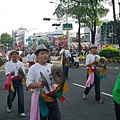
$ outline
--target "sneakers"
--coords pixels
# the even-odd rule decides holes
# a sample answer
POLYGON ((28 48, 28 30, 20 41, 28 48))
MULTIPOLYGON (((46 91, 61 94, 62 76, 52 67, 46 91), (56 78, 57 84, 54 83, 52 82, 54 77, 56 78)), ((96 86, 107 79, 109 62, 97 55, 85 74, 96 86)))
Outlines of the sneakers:
POLYGON ((8 113, 11 112, 11 108, 10 110, 7 106, 7 111, 8 113))
POLYGON ((21 117, 25 117, 25 113, 21 113, 19 114, 21 117))
POLYGON ((103 104, 105 102, 102 100, 96 101, 95 99, 95 103, 103 104))
POLYGON ((87 95, 84 93, 83 96, 83 100, 86 100, 87 95))
MULTIPOLYGON (((21 113, 19 114, 21 117, 25 117, 25 113, 21 113)), ((7 108, 7 112, 10 113, 11 112, 11 108, 10 110, 8 106, 7 108)))

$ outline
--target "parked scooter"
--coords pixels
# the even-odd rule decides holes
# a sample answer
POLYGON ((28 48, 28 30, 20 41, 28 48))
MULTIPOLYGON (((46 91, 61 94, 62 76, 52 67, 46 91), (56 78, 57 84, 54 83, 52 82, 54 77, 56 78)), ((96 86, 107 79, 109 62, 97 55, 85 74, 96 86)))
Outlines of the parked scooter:
POLYGON ((71 53, 71 57, 69 61, 70 63, 70 67, 75 66, 77 69, 79 66, 79 60, 77 56, 78 56, 76 52, 75 51, 72 55, 71 53))

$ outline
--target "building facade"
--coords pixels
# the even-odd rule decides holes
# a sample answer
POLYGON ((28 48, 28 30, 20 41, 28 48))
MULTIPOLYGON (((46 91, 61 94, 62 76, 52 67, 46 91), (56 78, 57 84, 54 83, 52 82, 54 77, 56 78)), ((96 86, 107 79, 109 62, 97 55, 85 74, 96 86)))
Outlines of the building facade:
POLYGON ((14 46, 17 47, 21 47, 19 48, 23 49, 28 46, 28 42, 26 40, 28 37, 28 32, 26 30, 28 29, 24 28, 20 27, 22 28, 20 28, 17 30, 12 30, 12 37, 15 41, 14 42, 14 46))

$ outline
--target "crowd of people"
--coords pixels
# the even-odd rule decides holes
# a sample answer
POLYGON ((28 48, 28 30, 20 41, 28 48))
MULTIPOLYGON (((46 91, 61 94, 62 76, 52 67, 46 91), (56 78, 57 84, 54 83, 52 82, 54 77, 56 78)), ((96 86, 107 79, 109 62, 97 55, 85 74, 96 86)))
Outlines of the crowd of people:
MULTIPOLYGON (((27 56, 27 61, 29 65, 29 69, 28 73, 27 78, 25 73, 24 64, 22 61, 20 61, 19 57, 22 52, 19 50, 8 50, 7 54, 8 58, 8 63, 7 61, 5 73, 7 77, 7 81, 6 81, 4 89, 8 90, 7 103, 7 112, 11 112, 12 108, 12 102, 13 102, 17 92, 18 96, 18 112, 20 116, 25 117, 24 108, 24 95, 23 84, 26 83, 26 86, 31 89, 32 94, 31 99, 30 116, 30 120, 61 120, 61 116, 57 100, 55 83, 51 73, 51 69, 53 65, 52 63, 48 63, 49 54, 48 50, 44 44, 42 44, 38 46, 37 47, 34 53, 32 49, 29 49, 29 52, 27 56), (40 73, 42 73, 46 79, 48 85, 50 89, 48 90, 45 83, 43 82, 43 78, 40 73), (23 77, 20 77, 22 73, 23 77), (22 72, 21 71, 22 68, 22 72)), ((93 44, 91 44, 90 48, 90 52, 88 55, 86 59, 87 73, 87 80, 85 85, 86 87, 83 94, 83 100, 86 100, 89 93, 94 84, 95 86, 95 102, 101 104, 105 103, 103 102, 105 101, 101 99, 100 94, 100 78, 97 73, 98 66, 96 66, 96 64, 100 58, 100 57, 97 53, 97 47, 93 44)), ((69 79, 69 60, 73 58, 71 52, 73 51, 69 51, 68 46, 67 44, 64 44, 59 54, 61 57, 62 69, 65 79, 65 80, 69 79)), ((120 120, 120 79, 118 79, 115 85, 113 92, 113 97, 115 105, 115 109, 116 117, 117 120, 120 120)))

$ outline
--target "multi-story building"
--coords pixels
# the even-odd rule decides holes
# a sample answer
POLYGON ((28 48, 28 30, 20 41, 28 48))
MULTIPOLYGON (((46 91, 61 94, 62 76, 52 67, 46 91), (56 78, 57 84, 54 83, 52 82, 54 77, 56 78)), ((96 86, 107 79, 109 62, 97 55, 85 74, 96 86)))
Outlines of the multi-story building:
POLYGON ((17 30, 12 30, 12 38, 14 38, 15 39, 14 44, 15 47, 21 47, 19 48, 23 49, 28 46, 28 42, 26 42, 26 40, 28 37, 28 32, 26 30, 28 29, 24 28, 20 27, 22 28, 20 28, 17 30))
POLYGON ((105 41, 110 44, 117 44, 118 42, 116 36, 116 32, 114 26, 114 21, 111 21, 107 22, 103 22, 102 26, 101 27, 101 40, 104 41, 105 41))
POLYGON ((45 33, 39 32, 40 33, 35 33, 31 36, 30 37, 32 41, 31 40, 31 45, 36 45, 36 46, 41 44, 42 43, 48 43, 49 45, 49 38, 45 33))

